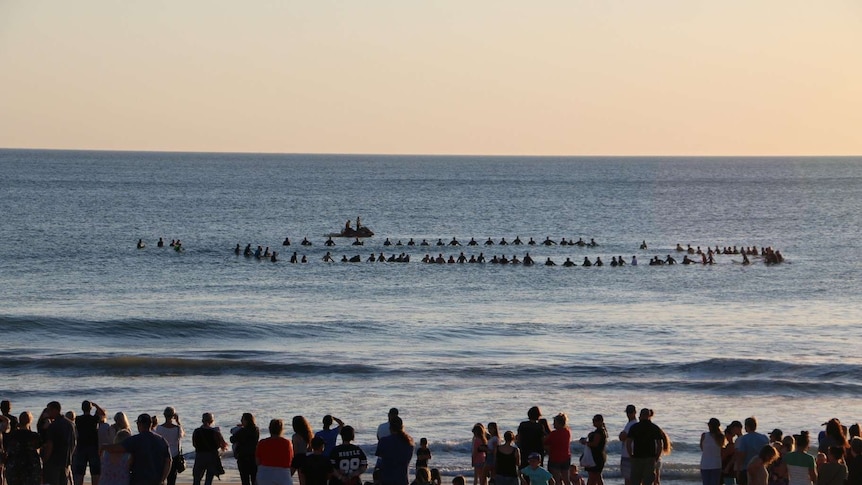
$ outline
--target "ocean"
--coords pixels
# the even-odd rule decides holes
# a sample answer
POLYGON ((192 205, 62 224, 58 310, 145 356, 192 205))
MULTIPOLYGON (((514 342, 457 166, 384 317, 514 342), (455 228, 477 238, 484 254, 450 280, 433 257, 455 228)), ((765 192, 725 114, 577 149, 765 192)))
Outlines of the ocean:
POLYGON ((333 414, 357 429, 357 443, 373 456, 376 429, 392 406, 400 409, 408 434, 428 438, 434 456, 429 466, 470 476, 470 430, 475 422, 498 421, 501 432, 515 428, 534 404, 548 417, 567 412, 574 439, 589 433, 593 414, 604 414, 611 438, 606 480, 620 484, 617 435, 625 423, 624 406, 650 407, 675 446, 664 460, 663 479, 698 483, 699 437, 713 415, 724 424, 755 415, 762 431, 817 432, 829 417, 849 423, 862 419, 862 362, 857 351, 862 315, 862 158, 512 157, 226 154, 19 150, 0 150, 0 363, 0 398, 37 415, 51 399, 77 411, 83 398, 131 416, 175 405, 189 434, 204 412, 214 412, 217 426, 232 427, 243 412, 253 412, 262 428, 274 417, 306 416, 316 431, 324 414, 333 414), (759 256, 744 266, 740 255, 717 254, 714 265, 647 265, 652 257, 683 259, 676 247, 772 247, 781 251, 786 262, 767 266, 759 256), (532 256, 537 265, 423 264, 423 255, 459 256, 532 256), (324 237, 358 218, 376 233, 359 247, 340 237, 328 248, 324 237), (498 245, 501 240, 594 239, 598 247, 498 245), (278 251, 279 262, 233 254, 236 244, 278 251), (365 262, 370 254, 410 255, 409 263, 365 262), (584 258, 604 260, 605 267, 562 267, 567 257, 580 264, 584 258), (436 246, 451 239, 480 241, 480 246, 436 246), (610 267, 614 255, 641 264, 610 267), (308 263, 290 264, 293 252, 308 263), (362 263, 338 262, 359 254, 362 263), (181 253, 166 246, 181 239, 181 253), (406 246, 410 238, 430 246, 406 246), (321 261, 328 250, 337 262, 321 261))

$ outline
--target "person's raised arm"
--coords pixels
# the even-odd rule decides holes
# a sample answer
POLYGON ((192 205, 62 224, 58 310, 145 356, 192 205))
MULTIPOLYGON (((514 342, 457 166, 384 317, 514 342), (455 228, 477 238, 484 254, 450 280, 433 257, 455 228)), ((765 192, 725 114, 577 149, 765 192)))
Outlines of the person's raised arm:
POLYGON ((332 417, 333 421, 337 423, 337 428, 339 431, 344 427, 344 423, 341 419, 334 416, 332 417))

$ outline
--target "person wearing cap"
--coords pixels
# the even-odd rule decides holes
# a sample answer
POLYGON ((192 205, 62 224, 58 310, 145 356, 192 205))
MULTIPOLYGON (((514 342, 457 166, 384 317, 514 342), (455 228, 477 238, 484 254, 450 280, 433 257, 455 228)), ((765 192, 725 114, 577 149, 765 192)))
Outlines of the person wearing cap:
POLYGON ((771 443, 782 443, 783 437, 784 437, 783 432, 781 429, 775 428, 770 432, 768 436, 771 443))
POLYGON ((720 425, 720 421, 714 417, 708 421, 708 432, 702 433, 700 440, 700 448, 702 452, 700 463, 700 470, 703 485, 719 485, 721 481, 722 461, 721 453, 725 443, 725 437, 720 425))
POLYGON ((736 485, 735 459, 735 440, 742 435, 742 424, 739 420, 734 420, 724 429, 725 445, 721 452, 722 462, 722 483, 725 485, 736 485))
POLYGON ((735 469, 737 473, 737 481, 739 485, 747 485, 748 481, 747 466, 759 453, 763 447, 769 444, 769 439, 766 435, 756 432, 757 426, 757 420, 754 416, 744 419, 744 426, 746 434, 737 439, 735 451, 735 469))
POLYGON ((162 437, 151 430, 152 417, 146 413, 138 416, 136 422, 138 434, 125 439, 119 445, 113 445, 119 447, 118 451, 124 450, 131 455, 130 478, 129 485, 158 485, 165 482, 170 471, 172 463, 168 442, 162 437))
POLYGON ((631 460, 625 445, 629 432, 632 426, 638 422, 637 417, 637 408, 632 404, 628 404, 625 409, 625 413, 628 420, 624 428, 619 435, 619 441, 624 444, 621 449, 620 470, 624 481, 624 485, 631 485, 631 460))
POLYGON ((521 485, 555 485, 555 481, 551 473, 540 466, 542 456, 539 452, 530 452, 527 458, 528 465, 520 470, 521 476, 521 485))
POLYGON ((228 445, 221 434, 219 429, 211 427, 214 422, 214 418, 212 414, 207 412, 202 414, 202 426, 194 430, 192 438, 193 445, 195 449, 195 460, 193 470, 193 485, 200 485, 202 479, 205 475, 205 485, 212 485, 213 477, 223 471, 218 450, 226 450, 228 445))

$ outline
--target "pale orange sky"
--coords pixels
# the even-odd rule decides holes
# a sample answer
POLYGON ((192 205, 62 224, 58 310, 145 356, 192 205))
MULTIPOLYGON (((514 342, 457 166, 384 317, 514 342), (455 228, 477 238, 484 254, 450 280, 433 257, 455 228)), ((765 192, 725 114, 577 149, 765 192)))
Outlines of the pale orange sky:
POLYGON ((862 155, 862 0, 555 0, 531 2, 500 0, 342 0, 338 1, 214 0, 0 0, 0 147, 199 151, 550 155, 862 155))

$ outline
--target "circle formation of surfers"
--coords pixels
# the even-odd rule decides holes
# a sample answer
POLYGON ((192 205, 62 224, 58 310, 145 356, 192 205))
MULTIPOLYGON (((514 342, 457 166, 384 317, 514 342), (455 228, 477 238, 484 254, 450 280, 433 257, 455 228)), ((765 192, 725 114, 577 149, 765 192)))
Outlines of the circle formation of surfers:
MULTIPOLYGON (((784 258, 780 251, 769 247, 746 246, 708 247, 704 250, 697 246, 676 244, 675 251, 684 255, 679 261, 670 254, 665 257, 653 256, 646 264, 652 266, 683 264, 715 265, 717 255, 741 255, 742 261, 732 260, 736 264, 750 265, 755 257, 768 265, 783 263, 784 258)), ((484 251, 467 256, 463 251, 458 255, 451 254, 446 257, 440 252, 436 257, 427 252, 420 261, 429 264, 491 264, 532 266, 538 264, 527 251, 522 257, 514 253, 510 257, 505 254, 485 256, 484 251)), ((454 237, 446 243, 440 238, 432 245, 437 247, 518 246, 574 246, 595 248, 600 246, 592 237, 588 242, 581 238, 577 240, 563 238, 557 242, 548 236, 541 242, 536 242, 531 236, 526 242, 517 236, 510 242, 504 237, 497 241, 489 237, 482 244, 474 238, 463 244, 454 237)), ((351 256, 343 255, 338 259, 328 250, 321 260, 327 263, 391 262, 410 263, 411 255, 404 251, 387 254, 382 251, 372 252, 367 256, 356 254, 351 256)), ((612 267, 635 266, 640 264, 636 254, 627 259, 619 254, 606 263, 600 255, 592 259, 587 255, 578 263, 568 257, 558 264, 565 267, 581 266, 586 267, 601 267, 607 265, 612 267)), ((235 255, 260 260, 281 261, 278 252, 259 244, 254 250, 251 243, 243 247, 238 243, 233 251, 235 255)), ((383 247, 432 247, 426 238, 417 243, 412 237, 405 243, 399 239, 394 243, 387 237, 383 243, 383 247)), ((290 263, 309 263, 307 255, 294 251, 289 259, 290 263)), ((181 241, 172 239, 169 246, 179 253, 185 251, 181 241)), ((542 264, 546 266, 558 266, 557 262, 548 256, 542 264)), ((298 245, 306 247, 315 245, 305 236, 298 245)), ((355 237, 350 246, 365 246, 365 241, 355 237)), ((331 236, 322 244, 329 248, 337 245, 331 236)), ((283 248, 293 245, 288 236, 282 243, 283 248)), ((146 249, 146 243, 139 239, 137 249, 146 249)), ((643 240, 638 249, 647 250, 648 244, 643 240)), ((164 240, 160 237, 156 247, 165 247, 164 240)))

